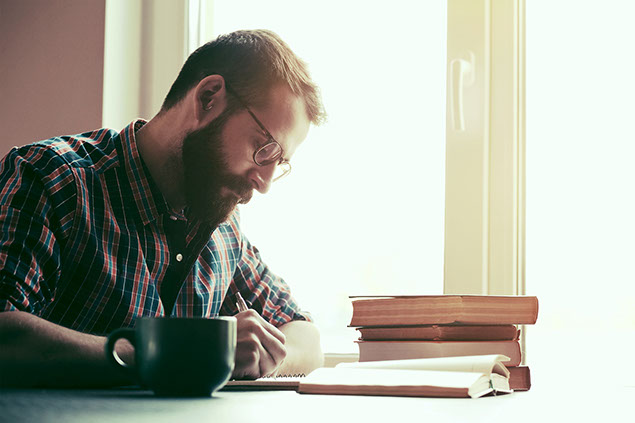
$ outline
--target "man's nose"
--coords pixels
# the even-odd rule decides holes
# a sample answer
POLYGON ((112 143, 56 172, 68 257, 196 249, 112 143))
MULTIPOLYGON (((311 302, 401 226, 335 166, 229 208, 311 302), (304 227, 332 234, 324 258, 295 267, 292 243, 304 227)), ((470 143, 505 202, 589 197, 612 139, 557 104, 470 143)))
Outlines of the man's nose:
POLYGON ((267 193, 269 190, 272 182, 276 164, 272 162, 272 164, 264 166, 258 166, 250 170, 248 176, 250 181, 255 189, 259 192, 263 194, 267 193))

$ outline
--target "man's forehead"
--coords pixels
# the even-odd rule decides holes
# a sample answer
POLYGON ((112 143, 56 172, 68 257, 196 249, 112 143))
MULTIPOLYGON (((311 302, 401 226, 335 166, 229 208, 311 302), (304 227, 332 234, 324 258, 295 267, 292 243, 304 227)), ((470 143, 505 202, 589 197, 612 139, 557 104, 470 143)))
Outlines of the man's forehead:
POLYGON ((291 156, 299 144, 306 138, 310 125, 305 102, 302 98, 294 94, 288 87, 282 86, 272 88, 267 105, 254 109, 254 112, 274 138, 282 145, 285 150, 287 156, 291 156))
POLYGON ((285 118, 289 119, 286 125, 292 125, 291 119, 301 117, 300 115, 304 115, 308 120, 308 116, 304 100, 299 96, 295 94, 286 86, 279 85, 273 87, 270 91, 266 104, 266 105, 257 108, 265 113, 270 113, 281 114, 285 118))

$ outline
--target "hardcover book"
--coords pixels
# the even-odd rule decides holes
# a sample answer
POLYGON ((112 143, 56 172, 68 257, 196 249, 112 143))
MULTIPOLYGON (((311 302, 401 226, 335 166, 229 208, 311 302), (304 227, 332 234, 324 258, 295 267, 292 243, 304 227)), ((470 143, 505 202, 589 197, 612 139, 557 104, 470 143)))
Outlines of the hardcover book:
POLYGON ((500 296, 478 295, 439 295, 435 296, 412 296, 368 297, 352 296, 353 313, 350 326, 398 326, 451 324, 476 325, 534 324, 537 320, 538 308, 538 301, 536 296, 500 296))
POLYGON ((359 362, 390 360, 397 360, 431 358, 497 354, 506 355, 510 360, 504 364, 510 366, 518 366, 521 362, 521 350, 518 340, 510 341, 358 341, 359 353, 359 362))
POLYGON ((360 334, 360 340, 364 341, 377 340, 421 340, 454 341, 497 340, 513 340, 518 338, 519 332, 516 326, 512 325, 472 325, 468 326, 462 325, 420 325, 416 326, 362 327, 357 328, 360 334))

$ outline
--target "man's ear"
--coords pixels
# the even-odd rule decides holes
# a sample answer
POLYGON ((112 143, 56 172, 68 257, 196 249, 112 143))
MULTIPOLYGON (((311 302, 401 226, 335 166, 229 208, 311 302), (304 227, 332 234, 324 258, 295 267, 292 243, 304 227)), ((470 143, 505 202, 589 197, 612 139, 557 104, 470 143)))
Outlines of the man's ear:
POLYGON ((205 126, 219 115, 226 108, 226 90, 224 78, 220 75, 209 75, 201 80, 194 89, 194 94, 193 98, 194 102, 193 106, 196 119, 201 126, 205 126))

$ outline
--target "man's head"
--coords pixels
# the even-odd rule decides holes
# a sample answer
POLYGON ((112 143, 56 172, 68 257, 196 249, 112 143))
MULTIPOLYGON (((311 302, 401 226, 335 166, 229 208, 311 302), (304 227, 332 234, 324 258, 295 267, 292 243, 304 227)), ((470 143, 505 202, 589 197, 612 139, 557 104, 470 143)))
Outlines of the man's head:
POLYGON ((320 124, 325 116, 317 87, 311 80, 305 65, 276 34, 265 30, 241 31, 221 36, 199 48, 189 57, 165 99, 161 114, 177 107, 185 108, 195 119, 184 137, 182 151, 185 200, 194 216, 217 224, 226 219, 238 202, 248 202, 254 188, 263 193, 267 191, 277 168, 285 166, 297 147, 305 139, 310 123, 320 124))

